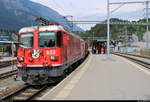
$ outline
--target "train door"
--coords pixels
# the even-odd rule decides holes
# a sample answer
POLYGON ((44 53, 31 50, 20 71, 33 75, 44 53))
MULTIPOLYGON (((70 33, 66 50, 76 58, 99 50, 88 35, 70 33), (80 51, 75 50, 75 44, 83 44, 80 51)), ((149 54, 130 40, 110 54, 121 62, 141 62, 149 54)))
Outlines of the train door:
POLYGON ((68 58, 67 57, 68 54, 67 49, 67 42, 68 42, 67 38, 67 34, 65 33, 63 33, 63 49, 62 47, 63 51, 63 61, 66 62, 67 62, 68 58))

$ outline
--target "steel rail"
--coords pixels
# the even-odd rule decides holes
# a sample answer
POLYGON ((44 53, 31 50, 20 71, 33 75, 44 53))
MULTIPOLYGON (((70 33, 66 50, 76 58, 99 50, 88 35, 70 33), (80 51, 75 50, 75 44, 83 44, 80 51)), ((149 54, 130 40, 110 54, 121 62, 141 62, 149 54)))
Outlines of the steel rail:
MULTIPOLYGON (((134 56, 132 55, 129 55, 117 53, 112 53, 115 55, 121 56, 126 58, 136 63, 145 67, 146 68, 150 69, 150 63, 146 62, 142 60, 137 59, 130 56, 134 56)), ((140 56, 133 55, 135 56, 138 57, 140 56)), ((140 57, 142 58, 143 58, 145 57, 140 57)), ((146 57, 146 59, 147 59, 147 58, 146 57)))
POLYGON ((4 79, 12 76, 17 74, 17 70, 13 70, 5 73, 0 74, 0 79, 4 79))
MULTIPOLYGON (((150 56, 139 55, 133 54, 124 54, 126 55, 138 57, 149 59, 150 59, 150 56)), ((123 54, 125 53, 121 53, 119 54, 123 54)))
POLYGON ((40 88, 34 88, 33 86, 27 85, 28 86, 24 86, 23 88, 16 90, 18 91, 13 92, 8 95, 3 97, 1 100, 3 101, 7 101, 22 100, 30 100, 34 98, 35 96, 39 94, 43 91, 49 87, 47 85, 43 86, 40 88))
POLYGON ((0 61, 0 68, 5 68, 5 67, 13 65, 17 63, 17 60, 12 60, 14 61, 10 60, 12 61, 3 61, 5 62, 0 61))

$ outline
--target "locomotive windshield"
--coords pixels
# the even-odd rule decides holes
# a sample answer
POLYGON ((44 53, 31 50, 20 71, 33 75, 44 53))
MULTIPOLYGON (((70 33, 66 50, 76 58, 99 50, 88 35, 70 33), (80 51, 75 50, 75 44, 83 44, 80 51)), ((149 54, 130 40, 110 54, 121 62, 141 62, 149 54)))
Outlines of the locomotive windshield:
POLYGON ((39 47, 55 47, 55 32, 40 32, 39 35, 39 47))
POLYGON ((30 48, 34 47, 33 46, 33 33, 28 33, 26 34, 22 34, 20 37, 20 39, 21 47, 30 48))

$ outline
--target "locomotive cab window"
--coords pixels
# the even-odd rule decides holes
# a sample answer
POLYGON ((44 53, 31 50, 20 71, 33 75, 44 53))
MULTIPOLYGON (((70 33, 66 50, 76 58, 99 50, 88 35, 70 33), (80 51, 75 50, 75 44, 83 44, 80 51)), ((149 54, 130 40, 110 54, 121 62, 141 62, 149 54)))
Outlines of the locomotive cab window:
POLYGON ((33 33, 28 33, 24 34, 21 34, 19 38, 20 40, 20 46, 23 47, 28 48, 32 48, 33 46, 33 33))
POLYGON ((60 47, 62 46, 62 32, 60 31, 56 33, 58 34, 56 36, 57 40, 57 46, 60 47))
POLYGON ((47 47, 45 48, 51 47, 55 47, 55 41, 56 43, 55 38, 55 32, 40 32, 39 35, 39 47, 47 47))

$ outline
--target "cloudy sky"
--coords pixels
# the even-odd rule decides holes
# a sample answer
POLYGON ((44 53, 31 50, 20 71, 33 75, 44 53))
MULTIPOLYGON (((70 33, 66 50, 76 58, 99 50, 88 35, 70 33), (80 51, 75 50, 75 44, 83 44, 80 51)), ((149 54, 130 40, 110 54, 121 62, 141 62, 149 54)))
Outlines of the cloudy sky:
MULTIPOLYGON (((72 15, 74 20, 101 20, 99 21, 106 19, 107 9, 106 10, 107 4, 107 0, 30 0, 32 1, 40 3, 55 10, 60 13, 60 14, 64 16, 68 15, 72 15)), ((144 16, 144 12, 145 4, 128 4, 123 6, 119 9, 113 13, 112 13, 111 17, 116 17, 124 19, 134 20, 145 17, 144 16)), ((136 1, 146 1, 144 0, 110 0, 110 2, 115 2, 136 1)), ((110 9, 112 11, 121 5, 112 5, 110 9)))

